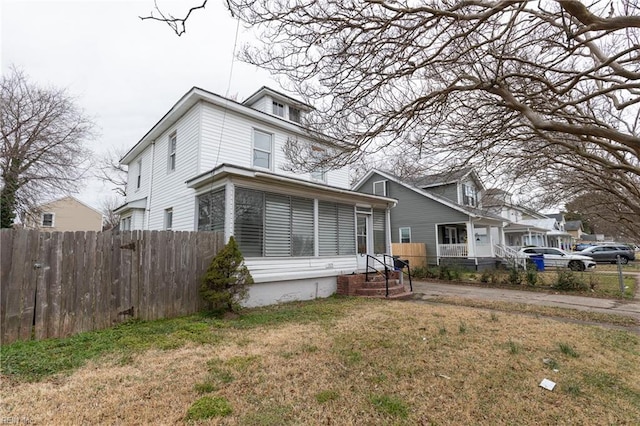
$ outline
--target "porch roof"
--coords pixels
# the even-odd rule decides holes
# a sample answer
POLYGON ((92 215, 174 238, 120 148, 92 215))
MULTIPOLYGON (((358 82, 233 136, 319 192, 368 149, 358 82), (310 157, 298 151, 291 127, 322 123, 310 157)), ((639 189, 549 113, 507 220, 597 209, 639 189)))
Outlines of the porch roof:
POLYGON ((221 164, 213 169, 190 179, 186 181, 187 187, 197 189, 220 181, 226 178, 233 178, 236 182, 252 185, 261 185, 273 191, 276 187, 300 196, 313 197, 313 194, 320 195, 324 198, 334 200, 338 202, 351 201, 376 207, 394 207, 398 201, 392 198, 362 193, 333 186, 326 185, 264 171, 227 164, 221 164))
POLYGON ((510 222, 504 229, 504 233, 511 233, 532 232, 542 234, 546 234, 549 230, 544 228, 538 227, 530 224, 524 223, 510 222))

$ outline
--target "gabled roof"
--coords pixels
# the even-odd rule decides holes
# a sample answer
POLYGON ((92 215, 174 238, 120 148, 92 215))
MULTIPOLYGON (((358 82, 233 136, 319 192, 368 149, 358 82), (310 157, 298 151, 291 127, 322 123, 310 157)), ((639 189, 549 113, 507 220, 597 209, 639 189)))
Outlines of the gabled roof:
POLYGON ((469 216, 476 218, 486 218, 496 220, 503 222, 508 222, 508 220, 502 217, 489 212, 474 208, 459 205, 446 198, 438 196, 432 193, 408 183, 404 182, 396 176, 390 173, 381 171, 376 169, 371 169, 361 180, 351 187, 357 191, 373 174, 377 174, 420 195, 444 205, 469 216))
POLYGON ((550 218, 554 218, 558 223, 561 223, 564 219, 564 215, 561 213, 555 213, 551 214, 546 214, 544 215, 550 218))
POLYGON ((477 182, 483 191, 485 188, 483 183, 473 168, 468 167, 461 169, 453 170, 441 173, 426 175, 419 177, 411 182, 415 186, 421 188, 429 188, 448 184, 457 183, 470 176, 477 182))
POLYGON ((573 221, 569 221, 565 222, 565 230, 568 231, 574 231, 583 230, 583 225, 581 220, 575 220, 573 221))
MULTIPOLYGON (((170 128, 186 113, 194 106, 200 102, 205 102, 233 112, 271 124, 293 134, 321 140, 327 143, 332 143, 327 136, 312 131, 296 123, 274 115, 263 112, 236 101, 197 87, 193 87, 181 97, 161 119, 126 153, 120 161, 123 164, 128 164, 157 138, 170 128)), ((278 93, 270 89, 270 91, 278 93)))
POLYGON ((263 86, 255 92, 242 102, 243 105, 250 106, 260 98, 267 95, 277 100, 281 100, 302 110, 308 111, 314 108, 312 106, 305 103, 283 93, 270 88, 266 86, 263 86))
POLYGON ((519 221, 519 223, 531 225, 536 227, 545 229, 550 230, 557 230, 557 223, 556 219, 552 218, 547 218, 543 219, 526 219, 519 221))

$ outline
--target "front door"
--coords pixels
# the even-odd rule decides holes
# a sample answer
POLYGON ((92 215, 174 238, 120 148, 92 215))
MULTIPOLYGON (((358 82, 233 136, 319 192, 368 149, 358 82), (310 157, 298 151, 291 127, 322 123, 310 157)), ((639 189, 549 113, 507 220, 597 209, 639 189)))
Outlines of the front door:
POLYGON ((356 219, 357 252, 358 256, 358 269, 362 271, 366 269, 367 255, 370 251, 370 242, 369 233, 370 224, 369 224, 371 215, 367 214, 358 213, 356 219))

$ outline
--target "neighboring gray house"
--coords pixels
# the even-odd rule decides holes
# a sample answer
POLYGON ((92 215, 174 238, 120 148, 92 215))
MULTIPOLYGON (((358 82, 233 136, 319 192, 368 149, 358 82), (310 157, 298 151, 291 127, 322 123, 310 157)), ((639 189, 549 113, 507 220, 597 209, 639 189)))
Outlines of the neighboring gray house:
POLYGON ((392 243, 426 243, 428 264, 440 264, 443 259, 457 258, 458 262, 470 266, 495 265, 496 257, 503 256, 504 238, 503 228, 508 221, 501 217, 482 210, 479 202, 484 186, 473 169, 455 173, 426 176, 409 183, 389 173, 377 170, 371 170, 352 188, 359 192, 398 199, 398 205, 390 211, 390 223, 392 243))

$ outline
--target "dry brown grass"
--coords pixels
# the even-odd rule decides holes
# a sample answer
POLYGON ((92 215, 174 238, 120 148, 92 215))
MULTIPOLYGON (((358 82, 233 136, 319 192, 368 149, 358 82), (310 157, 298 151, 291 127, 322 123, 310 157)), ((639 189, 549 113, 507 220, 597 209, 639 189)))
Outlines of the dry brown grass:
POLYGON ((640 339, 634 334, 505 313, 490 313, 479 309, 408 302, 366 301, 355 303, 346 316, 332 323, 285 324, 241 330, 229 329, 221 345, 190 346, 166 351, 152 350, 135 356, 124 365, 117 358, 87 365, 73 374, 38 383, 4 383, 1 391, 2 419, 26 419, 39 424, 182 424, 187 409, 200 396, 193 386, 225 373, 228 380, 218 381, 212 395, 224 396, 234 409, 230 416, 201 422, 205 424, 249 425, 286 424, 532 424, 640 424, 640 339), (371 399, 385 395, 401 401, 408 414, 377 409, 371 399), (544 377, 559 383, 552 393, 537 386, 544 377), (560 344, 569 345, 579 356, 574 357, 560 350, 560 344), (317 395, 331 395, 320 401, 317 395))

